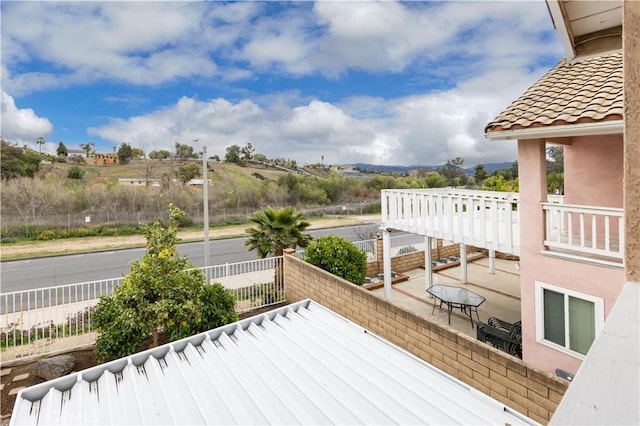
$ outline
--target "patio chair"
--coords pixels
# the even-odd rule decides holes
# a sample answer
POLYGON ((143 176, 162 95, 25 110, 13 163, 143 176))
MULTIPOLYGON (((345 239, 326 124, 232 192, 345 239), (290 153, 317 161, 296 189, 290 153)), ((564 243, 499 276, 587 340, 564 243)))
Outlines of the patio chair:
POLYGON ((479 322, 477 328, 477 339, 483 342, 491 344, 494 347, 519 358, 522 358, 522 333, 521 320, 511 324, 495 317, 491 317, 485 323, 479 322))

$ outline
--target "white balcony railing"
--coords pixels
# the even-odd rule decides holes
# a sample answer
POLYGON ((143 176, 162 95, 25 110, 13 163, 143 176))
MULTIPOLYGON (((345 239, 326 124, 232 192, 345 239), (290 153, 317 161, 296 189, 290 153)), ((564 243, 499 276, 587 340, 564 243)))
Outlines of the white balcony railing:
POLYGON ((519 255, 519 216, 518 212, 519 194, 502 192, 443 189, 425 189, 421 190, 383 190, 381 204, 382 226, 417 234, 504 252, 519 255))
POLYGON ((609 261, 617 265, 621 265, 624 257, 624 225, 623 208, 605 208, 564 204, 542 203, 545 216, 545 238, 544 243, 548 250, 560 252, 565 255, 570 255, 587 258, 606 263, 609 261))

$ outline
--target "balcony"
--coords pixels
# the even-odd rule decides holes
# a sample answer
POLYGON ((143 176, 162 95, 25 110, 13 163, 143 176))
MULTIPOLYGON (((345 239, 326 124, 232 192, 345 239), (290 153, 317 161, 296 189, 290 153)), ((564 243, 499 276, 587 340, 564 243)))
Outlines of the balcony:
MULTIPOLYGON (((515 255, 520 255, 519 193, 512 193, 441 188, 428 189, 383 190, 381 200, 381 219, 383 228, 393 229, 515 255)), ((548 195, 548 201, 541 204, 545 221, 544 254, 575 260, 620 267, 623 261, 623 209, 563 204, 563 197, 548 195)))

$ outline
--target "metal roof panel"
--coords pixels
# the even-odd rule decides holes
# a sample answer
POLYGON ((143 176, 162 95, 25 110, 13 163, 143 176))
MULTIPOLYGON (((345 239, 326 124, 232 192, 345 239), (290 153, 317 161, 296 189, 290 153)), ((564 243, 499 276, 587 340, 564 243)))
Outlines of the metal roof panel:
POLYGON ((518 424, 534 422, 363 328, 310 300, 306 300, 280 309, 151 350, 22 390, 18 395, 10 424, 374 424, 518 424))

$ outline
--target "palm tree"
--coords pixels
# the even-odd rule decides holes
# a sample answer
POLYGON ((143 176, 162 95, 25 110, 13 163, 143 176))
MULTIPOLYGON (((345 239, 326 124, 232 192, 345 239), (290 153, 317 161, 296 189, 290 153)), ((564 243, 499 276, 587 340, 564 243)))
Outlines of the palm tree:
POLYGON ((245 244, 250 251, 257 250, 259 257, 264 258, 270 255, 281 256, 285 248, 306 247, 313 237, 304 233, 310 223, 303 219, 303 214, 295 212, 294 208, 282 208, 278 210, 269 208, 255 213, 249 220, 258 227, 247 228, 246 231, 249 237, 245 244))
MULTIPOLYGON (((254 213, 249 219, 257 227, 247 228, 246 231, 249 237, 245 244, 250 251, 257 250, 259 257, 264 258, 270 255, 282 256, 285 248, 306 247, 313 237, 304 233, 310 223, 303 219, 303 214, 295 212, 294 208, 282 208, 278 210, 268 209, 254 213)), ((284 285, 282 266, 282 260, 279 256, 275 261, 275 284, 273 291, 265 290, 263 295, 264 303, 269 304, 285 300, 282 292, 284 285)))
POLYGON ((39 154, 41 155, 42 144, 43 146, 46 142, 44 138, 42 137, 38 137, 36 140, 36 144, 40 145, 39 146, 39 154))

